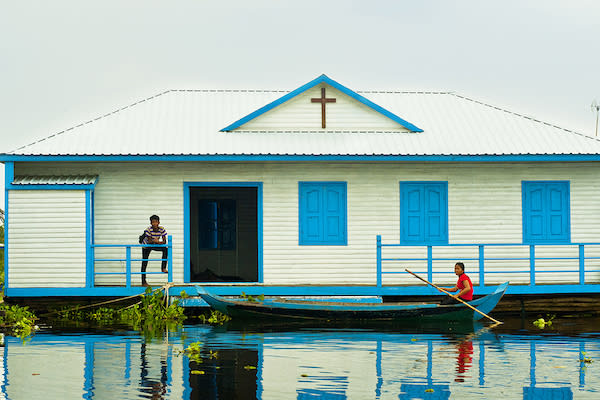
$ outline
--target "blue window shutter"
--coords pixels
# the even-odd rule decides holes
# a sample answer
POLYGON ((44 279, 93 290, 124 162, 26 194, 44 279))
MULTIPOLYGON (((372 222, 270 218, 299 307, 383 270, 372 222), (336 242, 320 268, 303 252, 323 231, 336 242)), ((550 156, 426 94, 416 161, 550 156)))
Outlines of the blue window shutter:
POLYGON ((333 185, 324 186, 323 189, 325 193, 324 198, 324 240, 331 243, 336 242, 345 242, 345 221, 346 213, 345 208, 346 202, 345 189, 345 185, 335 184, 333 185))
POLYGON ((532 184, 529 188, 527 196, 527 205, 529 208, 527 229, 530 238, 536 240, 543 240, 547 238, 545 234, 546 230, 545 223, 546 219, 545 212, 545 207, 544 207, 546 195, 544 186, 539 184, 532 184))
POLYGON ((447 217, 446 213, 447 207, 447 197, 445 188, 446 187, 440 184, 430 185, 425 186, 426 211, 426 241, 439 243, 442 242, 447 242, 447 217))
POLYGON ((347 244, 346 207, 346 184, 342 182, 299 182, 299 245, 343 245, 347 244))
POLYGON ((305 195, 305 200, 306 202, 304 206, 305 233, 305 238, 310 242, 323 240, 323 221, 322 192, 319 187, 314 187, 311 185, 307 185, 305 195))
POLYGON ((416 185, 410 185, 406 187, 405 196, 402 196, 405 202, 404 206, 406 216, 404 230, 405 237, 407 241, 416 242, 421 242, 425 240, 425 233, 424 196, 424 192, 423 188, 416 185))
POLYGON ((522 186, 523 212, 523 241, 526 243, 559 243, 570 242, 570 202, 569 183, 564 181, 549 181, 529 182, 523 181, 522 186))
POLYGON ((567 183, 562 182, 550 186, 547 193, 548 201, 548 239, 553 241, 556 240, 565 240, 569 238, 570 222, 569 192, 567 183))
POLYGON ((400 182, 401 214, 401 242, 405 243, 424 244, 444 244, 448 242, 447 187, 447 183, 443 182, 400 182))

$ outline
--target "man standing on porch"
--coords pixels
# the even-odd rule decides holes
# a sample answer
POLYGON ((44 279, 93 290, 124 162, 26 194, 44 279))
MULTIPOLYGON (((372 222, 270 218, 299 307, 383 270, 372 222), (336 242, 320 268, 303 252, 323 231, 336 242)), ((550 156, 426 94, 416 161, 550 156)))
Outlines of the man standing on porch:
MULTIPOLYGON (((160 245, 164 245, 166 244, 167 233, 164 227, 160 226, 160 219, 156 214, 149 217, 151 225, 145 229, 142 244, 160 245)), ((142 286, 148 286, 146 279, 146 274, 145 274, 148 262, 148 258, 152 250, 162 252, 161 272, 168 273, 167 266, 168 248, 165 246, 163 247, 142 247, 142 259, 143 259, 141 267, 142 277, 142 286)))
POLYGON ((467 275, 464 270, 464 263, 460 262, 455 263, 454 272, 458 276, 458 280, 455 286, 451 288, 442 288, 450 292, 454 292, 458 290, 458 294, 447 297, 442 300, 441 304, 452 304, 459 303, 458 298, 464 301, 471 301, 473 298, 473 286, 470 279, 467 275))

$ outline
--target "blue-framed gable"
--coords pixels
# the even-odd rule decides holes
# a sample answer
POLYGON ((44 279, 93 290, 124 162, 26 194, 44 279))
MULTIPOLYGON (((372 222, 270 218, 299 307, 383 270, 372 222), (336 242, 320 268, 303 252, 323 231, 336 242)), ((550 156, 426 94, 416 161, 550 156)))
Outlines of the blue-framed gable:
POLYGON ((324 83, 334 88, 396 122, 412 132, 423 132, 423 130, 369 100, 350 89, 342 85, 323 74, 315 79, 296 89, 274 101, 262 107, 222 129, 221 132, 229 132, 234 130, 274 108, 301 94, 319 84, 324 83))

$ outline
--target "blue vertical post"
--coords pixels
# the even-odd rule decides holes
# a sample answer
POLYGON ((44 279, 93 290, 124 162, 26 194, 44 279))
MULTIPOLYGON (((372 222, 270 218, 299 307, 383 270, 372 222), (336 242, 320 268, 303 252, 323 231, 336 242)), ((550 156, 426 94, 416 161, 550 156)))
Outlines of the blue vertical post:
POLYGON ((377 259, 376 266, 377 270, 376 271, 376 275, 377 287, 380 288, 382 287, 382 246, 381 235, 377 235, 376 239, 377 247, 377 259))
POLYGON ((433 257, 432 253, 433 253, 431 244, 430 246, 429 244, 427 247, 427 280, 431 282, 433 281, 433 257))
POLYGON ((585 254, 584 245, 580 243, 579 248, 579 284, 584 286, 585 282, 585 254))
POLYGON ((168 282, 172 282, 173 280, 173 252, 172 239, 172 235, 168 235, 168 282))
POLYGON ((535 286, 535 245, 530 245, 530 286, 535 286))
POLYGON ((126 249, 126 286, 127 288, 131 287, 131 246, 127 246, 126 249))
POLYGON ((479 244, 478 248, 479 256, 479 286, 484 288, 485 284, 485 268, 484 245, 479 244))

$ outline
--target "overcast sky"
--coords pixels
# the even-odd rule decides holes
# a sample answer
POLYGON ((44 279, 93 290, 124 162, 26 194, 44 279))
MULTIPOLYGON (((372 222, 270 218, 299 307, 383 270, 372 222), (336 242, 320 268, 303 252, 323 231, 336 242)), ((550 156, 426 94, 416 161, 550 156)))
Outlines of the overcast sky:
MULTIPOLYGON (((349 1, 306 0, 296 1, 271 0, 87 1, 73 0, 31 1, 0 0, 0 154, 168 89, 294 89, 323 73, 354 90, 378 89, 401 90, 448 90, 593 136, 596 118, 590 106, 594 98, 600 102, 600 0, 511 0, 493 1, 471 0, 379 0, 349 1)), ((0 205, 3 209, 4 196, 0 196, 0 205)))

